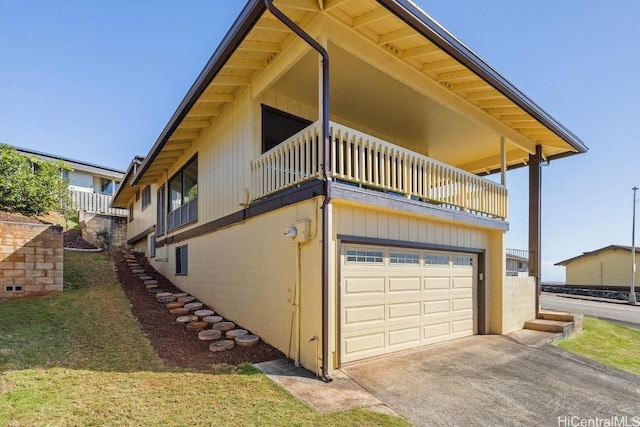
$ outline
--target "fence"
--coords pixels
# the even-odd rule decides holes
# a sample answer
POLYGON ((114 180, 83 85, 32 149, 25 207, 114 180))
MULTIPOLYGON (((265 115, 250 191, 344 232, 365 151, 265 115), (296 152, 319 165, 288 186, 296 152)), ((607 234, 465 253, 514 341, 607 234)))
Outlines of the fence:
POLYGON ((88 212, 103 213, 122 216, 128 215, 128 211, 125 209, 111 207, 112 196, 102 194, 78 191, 72 191, 71 194, 72 202, 74 207, 79 210, 83 210, 88 212))

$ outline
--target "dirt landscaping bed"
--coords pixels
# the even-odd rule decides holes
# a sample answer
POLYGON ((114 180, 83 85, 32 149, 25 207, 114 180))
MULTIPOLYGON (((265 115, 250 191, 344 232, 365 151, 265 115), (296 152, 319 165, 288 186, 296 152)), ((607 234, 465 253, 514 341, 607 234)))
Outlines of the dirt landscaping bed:
MULTIPOLYGON (((187 331, 184 325, 176 322, 176 316, 170 315, 163 304, 157 302, 155 296, 147 290, 142 280, 132 273, 122 253, 117 251, 113 256, 119 280, 126 295, 131 303, 131 309, 165 366, 208 371, 212 369, 212 365, 223 363, 234 365, 245 363, 254 363, 285 358, 284 354, 261 340, 257 345, 246 347, 235 346, 232 350, 214 353, 208 350, 212 341, 202 341, 198 339, 197 332, 187 331)), ((138 260, 145 270, 146 274, 158 281, 158 288, 171 293, 183 292, 167 279, 146 263, 143 256, 138 255, 138 260)))

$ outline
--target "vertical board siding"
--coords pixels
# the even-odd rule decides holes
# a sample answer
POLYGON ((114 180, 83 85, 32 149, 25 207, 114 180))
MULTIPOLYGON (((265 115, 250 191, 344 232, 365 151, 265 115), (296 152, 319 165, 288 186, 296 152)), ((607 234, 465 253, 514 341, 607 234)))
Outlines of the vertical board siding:
MULTIPOLYGON (((134 221, 128 222, 127 231, 127 240, 146 230, 155 224, 157 219, 157 191, 158 187, 153 183, 151 186, 151 203, 142 211, 142 197, 140 197, 138 201, 135 201, 135 196, 129 201, 134 203, 134 221)), ((143 188, 142 186, 141 193, 143 188)))
MULTIPOLYGON (((569 285, 598 285, 629 286, 631 282, 631 252, 626 250, 616 249, 610 249, 596 254, 587 256, 571 261, 566 267, 566 283, 569 285)), ((640 270, 636 272, 636 282, 640 284, 640 270)), ((640 264, 640 253, 638 253, 636 262, 640 264)))

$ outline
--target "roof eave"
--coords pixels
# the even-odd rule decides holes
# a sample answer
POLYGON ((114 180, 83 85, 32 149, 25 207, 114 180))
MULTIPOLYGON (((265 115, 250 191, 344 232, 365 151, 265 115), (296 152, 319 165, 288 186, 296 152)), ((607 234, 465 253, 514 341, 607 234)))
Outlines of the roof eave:
POLYGON ((376 0, 381 4, 417 31, 490 84, 521 108, 560 137, 577 151, 568 155, 588 152, 588 148, 579 138, 563 125, 550 115, 470 49, 414 4, 407 0, 376 0))
POLYGON ((157 155, 167 142, 169 138, 176 129, 200 96, 218 73, 243 39, 266 9, 263 0, 250 0, 245 6, 240 14, 217 48, 165 127, 143 162, 132 183, 134 186, 145 173, 150 164, 154 161, 157 155))

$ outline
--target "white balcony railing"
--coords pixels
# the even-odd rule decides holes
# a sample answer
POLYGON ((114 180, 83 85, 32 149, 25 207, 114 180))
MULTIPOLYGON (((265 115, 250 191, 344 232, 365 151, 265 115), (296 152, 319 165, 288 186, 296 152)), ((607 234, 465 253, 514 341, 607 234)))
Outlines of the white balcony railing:
POLYGON ((75 209, 82 210, 89 212, 103 213, 122 216, 126 216, 128 213, 127 209, 115 208, 111 207, 112 196, 109 195, 73 190, 71 192, 72 205, 75 209))
MULTIPOLYGON (((450 208, 503 219, 507 217, 507 191, 504 186, 366 134, 332 122, 330 128, 331 144, 331 158, 330 177, 335 180, 354 183, 362 187, 386 192, 450 208)), ((320 143, 320 123, 316 122, 254 160, 251 165, 252 175, 252 200, 256 200, 310 179, 319 178, 321 174, 322 147, 320 143)))

